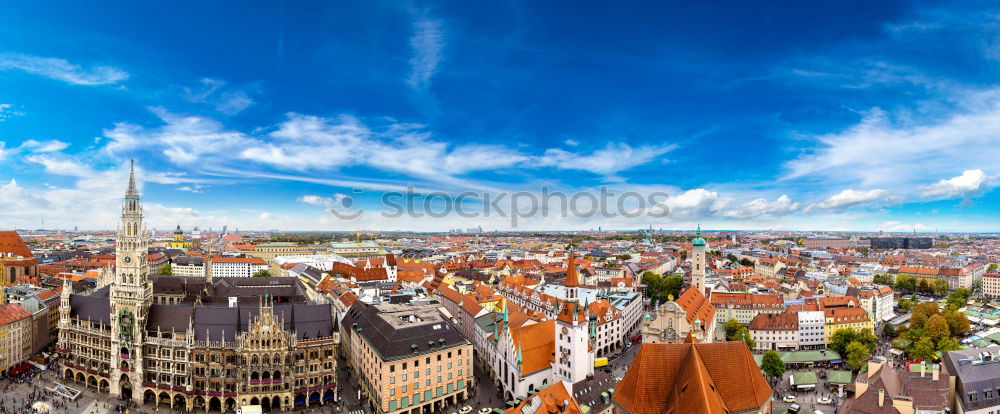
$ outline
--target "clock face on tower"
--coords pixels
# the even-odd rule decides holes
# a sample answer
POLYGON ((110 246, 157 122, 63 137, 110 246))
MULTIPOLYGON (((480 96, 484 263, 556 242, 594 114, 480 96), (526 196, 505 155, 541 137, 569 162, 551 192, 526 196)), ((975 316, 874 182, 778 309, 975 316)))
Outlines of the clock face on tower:
POLYGON ((125 256, 123 259, 124 263, 128 264, 131 263, 132 260, 130 256, 125 256))

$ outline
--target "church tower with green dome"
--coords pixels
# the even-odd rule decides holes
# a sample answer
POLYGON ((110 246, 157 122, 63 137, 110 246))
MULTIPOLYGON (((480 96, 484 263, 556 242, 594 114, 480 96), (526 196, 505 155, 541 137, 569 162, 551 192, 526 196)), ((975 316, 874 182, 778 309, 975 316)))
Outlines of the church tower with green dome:
POLYGON ((691 262, 692 260, 691 273, 691 287, 696 288, 703 294, 705 294, 706 259, 705 254, 706 240, 702 238, 700 225, 698 225, 696 236, 692 241, 691 262))

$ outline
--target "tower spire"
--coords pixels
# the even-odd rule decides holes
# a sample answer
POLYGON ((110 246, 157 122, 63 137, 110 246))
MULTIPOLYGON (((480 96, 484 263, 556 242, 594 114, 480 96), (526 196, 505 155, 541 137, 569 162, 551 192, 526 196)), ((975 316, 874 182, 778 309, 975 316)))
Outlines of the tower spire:
POLYGON ((134 158, 130 162, 130 174, 129 185, 127 190, 126 197, 133 196, 139 196, 136 185, 135 181, 134 158))

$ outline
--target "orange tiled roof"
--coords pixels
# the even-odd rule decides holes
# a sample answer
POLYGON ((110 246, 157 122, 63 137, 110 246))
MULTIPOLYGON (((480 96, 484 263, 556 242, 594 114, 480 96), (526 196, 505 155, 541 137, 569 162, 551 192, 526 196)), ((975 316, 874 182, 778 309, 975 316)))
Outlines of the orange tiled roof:
POLYGON ((0 325, 5 325, 26 318, 30 318, 31 316, 30 312, 28 311, 19 304, 13 303, 15 304, 10 304, 0 307, 0 325))
POLYGON ((521 373, 525 376, 551 367, 554 361, 555 343, 555 320, 548 320, 542 322, 510 329, 511 336, 515 347, 515 353, 519 348, 522 359, 521 373))
POLYGON ((31 251, 18 234, 16 231, 0 231, 0 253, 5 253, 26 258, 33 258, 31 251))
POLYGON ((794 331, 798 330, 798 317, 797 313, 783 313, 777 314, 761 313, 756 315, 749 325, 749 330, 785 330, 794 331))
POLYGON ((644 344, 639 350, 622 381, 618 383, 613 400, 631 414, 706 414, 758 410, 769 400, 772 391, 757 366, 744 341, 695 344, 644 344))
POLYGON ((701 324, 702 330, 708 330, 715 315, 715 309, 711 304, 699 290, 689 288, 683 292, 676 302, 686 313, 686 320, 688 324, 693 326, 695 320, 700 320, 701 324))
POLYGON ((557 381, 539 391, 533 396, 528 398, 515 407, 510 408, 505 411, 505 414, 521 414, 525 413, 542 414, 576 414, 582 412, 576 400, 567 389, 563 381, 557 381))
POLYGON ((869 320, 869 315, 863 308, 857 308, 837 307, 835 308, 830 308, 824 309, 824 316, 827 318, 832 318, 834 323, 849 323, 864 322, 869 320))

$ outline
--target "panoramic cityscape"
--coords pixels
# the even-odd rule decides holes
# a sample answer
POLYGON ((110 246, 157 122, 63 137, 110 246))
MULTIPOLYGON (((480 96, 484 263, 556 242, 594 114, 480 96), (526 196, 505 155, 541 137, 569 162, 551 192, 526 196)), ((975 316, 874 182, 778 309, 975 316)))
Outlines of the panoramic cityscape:
POLYGON ((1000 112, 1000 5, 992 2, 667 3, 421 2, 180 2, 165 4, 0 4, 0 208, 0 414, 316 413, 383 414, 1000 414, 1000 112))

